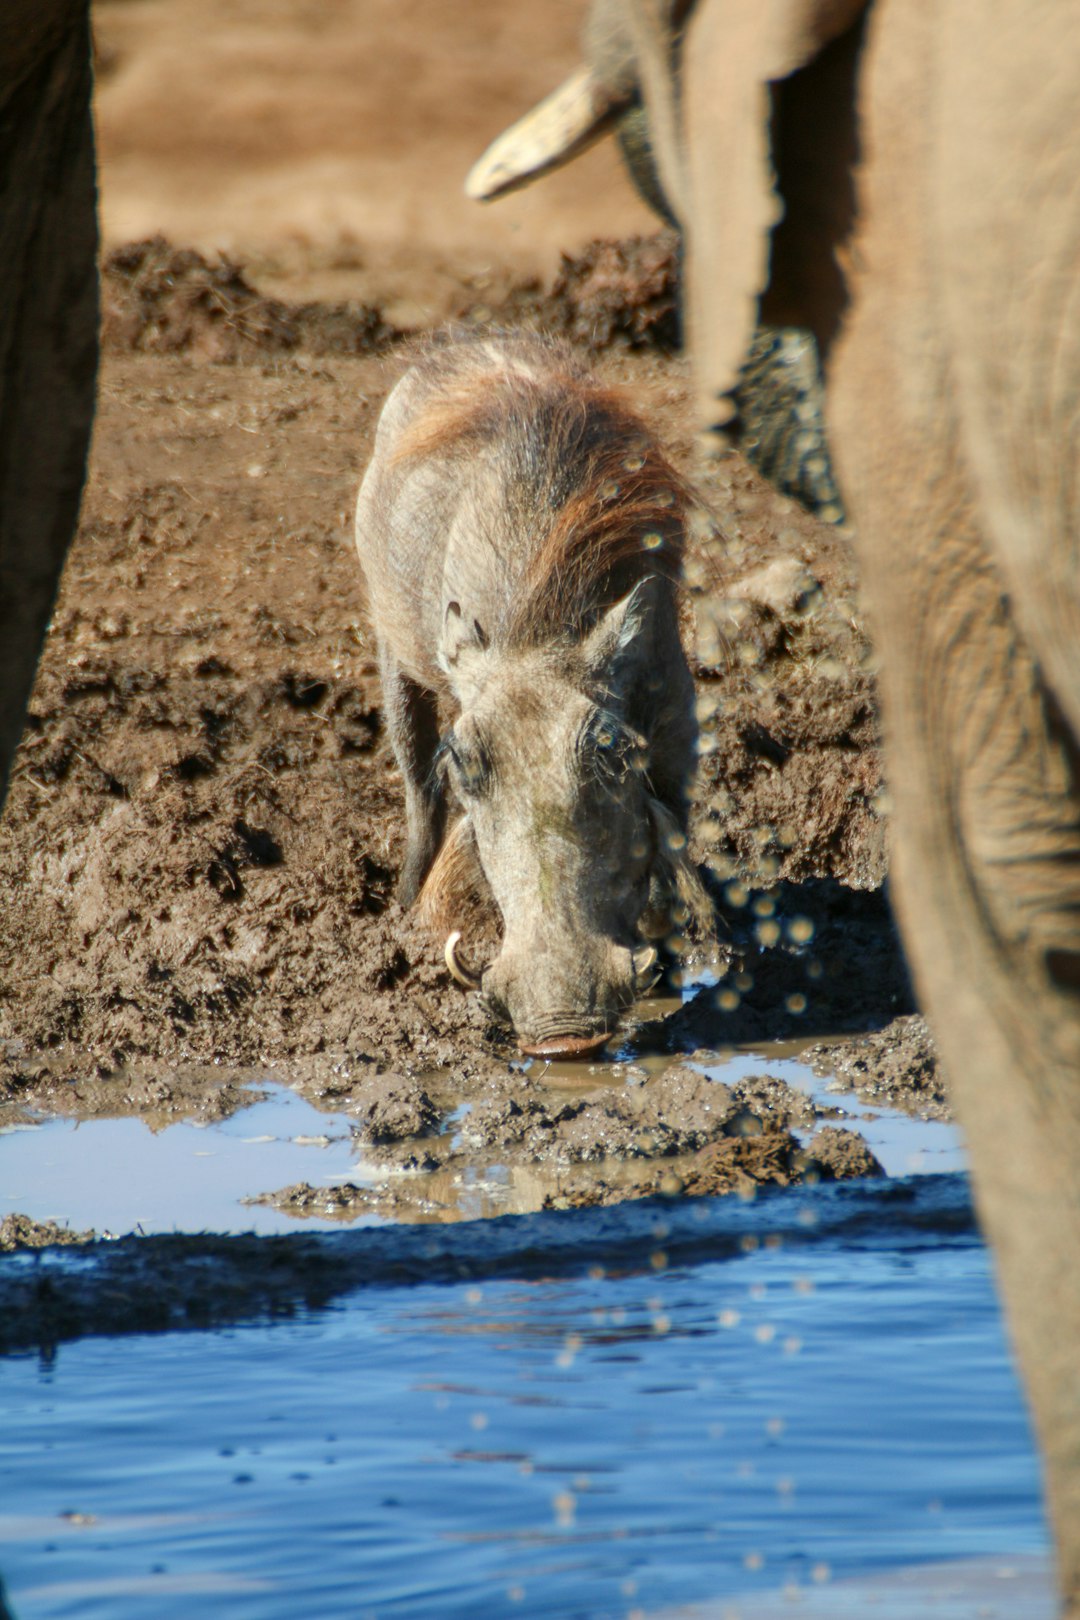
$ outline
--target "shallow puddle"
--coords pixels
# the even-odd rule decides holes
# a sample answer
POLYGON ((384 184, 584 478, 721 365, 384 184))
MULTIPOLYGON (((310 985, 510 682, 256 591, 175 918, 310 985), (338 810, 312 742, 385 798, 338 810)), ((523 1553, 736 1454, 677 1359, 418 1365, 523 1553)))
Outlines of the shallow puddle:
POLYGON ((271 1207, 242 1205, 242 1198, 302 1177, 317 1182, 363 1177, 347 1115, 323 1113, 285 1087, 263 1084, 253 1089, 266 1095, 224 1120, 208 1124, 185 1119, 152 1130, 141 1118, 47 1119, 38 1124, 0 1127, 0 1215, 13 1211, 103 1233, 198 1231, 271 1233, 295 1229, 296 1219, 271 1207))
MULTIPOLYGON (((140 1117, 47 1120, 5 1126, 0 1109, 0 1215, 10 1211, 112 1234, 132 1232, 281 1232, 295 1229, 299 1219, 310 1230, 383 1219, 370 1211, 321 1209, 317 1202, 300 1213, 246 1201, 290 1184, 378 1186, 396 1174, 367 1156, 354 1135, 355 1121, 345 1112, 324 1112, 283 1086, 267 1082, 253 1087, 260 1099, 220 1122, 182 1120, 152 1129, 140 1117)), ((766 1072, 807 1093, 820 1107, 843 1111, 836 1123, 860 1130, 889 1176, 960 1170, 966 1161, 957 1127, 863 1104, 853 1093, 836 1093, 786 1048, 739 1053, 703 1072, 729 1084, 766 1072)), ((425 1197, 439 1219, 471 1219, 540 1209, 557 1181, 543 1166, 489 1163, 424 1174, 425 1197)), ((535 1065, 544 1085, 573 1092, 626 1084, 624 1064, 599 1069, 583 1064, 535 1065)), ((626 1166, 598 1159, 597 1170, 616 1183, 626 1166)), ((442 1128, 453 1135, 467 1115, 467 1106, 448 1115, 442 1128)), ((674 1059, 644 1059, 646 1068, 658 1073, 674 1059)))

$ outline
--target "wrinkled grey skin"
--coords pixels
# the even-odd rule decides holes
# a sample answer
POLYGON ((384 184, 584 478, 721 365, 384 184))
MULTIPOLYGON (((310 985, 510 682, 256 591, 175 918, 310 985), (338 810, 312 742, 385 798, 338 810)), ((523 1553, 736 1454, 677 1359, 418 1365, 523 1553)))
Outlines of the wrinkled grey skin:
MULTIPOLYGON (((1072 0, 712 0, 681 7, 677 31, 665 0, 595 0, 582 95, 611 121, 616 89, 629 85, 643 106, 656 180, 685 233, 686 310, 703 428, 721 423, 754 324, 775 311, 814 333, 825 362, 829 435, 855 531, 866 604, 878 652, 893 819, 893 893, 921 999, 931 1017, 969 1143, 980 1216, 991 1241, 1040 1440, 1065 1612, 1080 1617, 1080 566, 1080 116, 1080 7, 1072 0)), ((528 117, 514 138, 515 183, 560 161, 553 139, 531 143, 528 117)))
POLYGON ((611 1031, 620 1012, 653 981, 655 953, 643 944, 638 925, 685 838, 687 785, 696 761, 693 686, 680 641, 674 586, 639 557, 619 586, 620 598, 601 612, 599 598, 586 606, 583 622, 548 625, 539 640, 512 630, 511 613, 552 512, 539 498, 555 481, 573 483, 574 467, 535 468, 548 450, 521 415, 507 412, 505 429, 489 444, 394 464, 402 434, 436 394, 463 372, 485 372, 489 390, 513 367, 543 371, 551 354, 539 341, 471 341, 435 351, 399 381, 384 409, 357 506, 356 539, 378 641, 386 720, 405 786, 409 841, 399 891, 403 903, 413 902, 436 857, 446 827, 448 790, 466 817, 479 861, 504 922, 503 948, 483 974, 483 998, 495 1015, 512 1024, 523 1047, 553 1054, 597 1044, 611 1031), (440 741, 438 707, 452 726, 440 741))

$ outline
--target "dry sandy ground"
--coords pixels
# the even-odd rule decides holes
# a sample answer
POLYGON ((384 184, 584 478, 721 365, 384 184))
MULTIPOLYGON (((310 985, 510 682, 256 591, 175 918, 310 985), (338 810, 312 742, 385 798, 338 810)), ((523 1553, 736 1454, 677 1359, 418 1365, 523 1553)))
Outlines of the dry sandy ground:
POLYGON ((551 275, 562 250, 578 248, 592 237, 624 235, 655 228, 608 142, 540 186, 485 209, 466 201, 462 187, 468 168, 495 135, 556 85, 576 63, 581 0, 545 0, 530 6, 507 6, 503 0, 100 0, 94 9, 99 66, 98 125, 102 167, 102 227, 110 245, 162 231, 176 242, 231 252, 256 266, 263 278, 301 273, 311 289, 324 296, 371 297, 403 324, 421 325, 442 317, 459 281, 513 273, 551 275))
POLYGON ((676 997, 642 1005, 628 1022, 622 1062, 554 1076, 523 1070, 508 1039, 449 981, 436 949, 391 898, 403 841, 400 782, 383 735, 372 641, 350 535, 352 505, 379 408, 415 329, 452 315, 470 324, 525 322, 567 335, 650 416, 684 468, 693 465, 685 359, 670 349, 671 243, 591 251, 551 286, 559 251, 651 226, 607 152, 487 214, 460 199, 460 177, 484 143, 573 64, 578 7, 554 0, 533 8, 411 0, 104 0, 97 8, 104 228, 110 245, 159 231, 209 257, 157 246, 115 254, 105 274, 106 345, 91 479, 0 836, 0 1092, 11 1104, 72 1113, 214 1111, 229 1073, 274 1072, 329 1106, 352 1108, 371 1151, 421 1173, 375 1202, 406 1214, 438 1210, 437 1176, 496 1161, 535 1174, 534 1203, 607 1201, 647 1193, 703 1192, 874 1170, 857 1143, 827 1132, 808 1156, 791 1133, 816 1117, 776 1083, 723 1098, 683 1064, 663 1075, 658 1059, 773 1039, 810 1039, 891 1027, 883 1040, 847 1051, 848 1073, 919 1110, 944 1107, 932 1051, 910 1013, 910 993, 883 897, 886 833, 872 681, 847 540, 771 492, 734 456, 704 483, 715 523, 698 537, 690 577, 704 736, 693 845, 718 901, 720 983, 681 1008, 676 997), (471 1130, 452 1137, 438 1126, 466 1101, 471 1130), (244 275, 215 261, 218 245, 247 259, 244 275))

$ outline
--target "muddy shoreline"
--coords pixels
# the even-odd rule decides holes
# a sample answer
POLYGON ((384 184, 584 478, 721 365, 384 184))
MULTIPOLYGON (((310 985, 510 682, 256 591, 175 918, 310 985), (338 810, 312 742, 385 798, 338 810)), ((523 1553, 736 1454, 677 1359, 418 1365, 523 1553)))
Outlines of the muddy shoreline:
POLYGON ((966 1185, 957 1178, 924 1178, 913 1181, 802 1188, 745 1199, 647 1199, 629 1208, 547 1212, 435 1228, 396 1224, 358 1231, 303 1233, 281 1237, 184 1235, 125 1238, 66 1247, 53 1245, 9 1255, 0 1269, 0 1354, 36 1352, 47 1357, 63 1342, 85 1336, 198 1331, 244 1322, 280 1320, 318 1310, 365 1286, 406 1287, 412 1283, 471 1282, 500 1276, 541 1278, 655 1274, 658 1269, 742 1255, 760 1247, 793 1249, 850 1235, 865 1244, 894 1244, 902 1231, 952 1238, 974 1236, 976 1224, 966 1185))

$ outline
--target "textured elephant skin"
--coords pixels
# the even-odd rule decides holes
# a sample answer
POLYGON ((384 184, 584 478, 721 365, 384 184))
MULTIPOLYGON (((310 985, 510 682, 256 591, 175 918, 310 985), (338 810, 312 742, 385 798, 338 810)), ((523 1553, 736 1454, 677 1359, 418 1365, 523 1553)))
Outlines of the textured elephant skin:
POLYGON ((804 6, 791 6, 791 81, 769 84, 783 53, 783 5, 755 8, 704 0, 690 19, 682 47, 679 143, 658 166, 678 170, 687 243, 690 322, 703 424, 718 420, 758 314, 773 298, 805 294, 790 316, 817 332, 826 360, 828 426, 845 502, 854 522, 868 614, 880 656, 888 773, 894 805, 894 895, 921 998, 935 1026, 971 1149, 976 1195, 995 1258, 1042 1448, 1065 1612, 1080 1614, 1080 719, 1080 115, 1080 10, 1069 0, 879 0, 815 58, 808 54, 804 6), (813 260, 812 221, 819 221, 841 275, 791 276, 790 242, 780 267, 766 115, 778 107, 803 114, 788 140, 817 159, 779 167, 787 221, 807 222, 800 250, 813 260))
MULTIPOLYGON (((599 0, 582 37, 589 97, 611 117, 632 119, 641 191, 655 190, 684 235, 685 323, 693 355, 699 423, 720 445, 753 333, 765 322, 811 332, 824 362, 828 432, 845 508, 854 523, 867 611, 880 656, 887 764, 893 800, 894 895, 921 999, 933 1022, 970 1145, 977 1200, 990 1239, 1043 1453, 1065 1611, 1080 1616, 1080 344, 1080 7, 1072 0, 599 0)), ((517 124, 518 184, 561 158, 534 145, 528 115, 517 124)))

